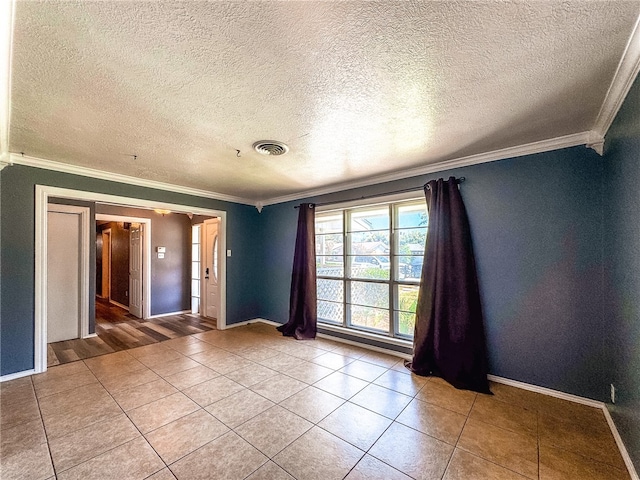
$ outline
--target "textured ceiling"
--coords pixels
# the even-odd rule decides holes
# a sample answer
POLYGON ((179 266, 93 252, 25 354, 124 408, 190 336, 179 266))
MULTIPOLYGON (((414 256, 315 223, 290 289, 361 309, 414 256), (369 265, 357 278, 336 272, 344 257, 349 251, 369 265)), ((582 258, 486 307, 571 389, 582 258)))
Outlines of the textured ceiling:
POLYGON ((15 10, 9 150, 30 156, 259 201, 437 163, 443 161, 592 130, 640 11, 640 1, 576 1, 308 2, 90 2, 18 1, 15 10), (291 147, 286 157, 264 157, 250 150, 253 143, 261 139, 282 140, 291 147))

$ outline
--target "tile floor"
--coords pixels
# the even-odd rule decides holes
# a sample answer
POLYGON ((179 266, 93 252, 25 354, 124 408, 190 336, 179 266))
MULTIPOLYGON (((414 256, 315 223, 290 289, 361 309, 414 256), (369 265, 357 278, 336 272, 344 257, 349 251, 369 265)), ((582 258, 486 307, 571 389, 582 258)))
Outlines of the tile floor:
POLYGON ((630 479, 601 410, 493 383, 494 397, 456 390, 437 378, 411 376, 398 358, 322 339, 302 343, 279 335, 271 325, 253 324, 224 331, 211 331, 53 367, 45 373, 0 384, 1 420, 0 478, 11 479, 218 479, 349 479, 581 479, 630 479))

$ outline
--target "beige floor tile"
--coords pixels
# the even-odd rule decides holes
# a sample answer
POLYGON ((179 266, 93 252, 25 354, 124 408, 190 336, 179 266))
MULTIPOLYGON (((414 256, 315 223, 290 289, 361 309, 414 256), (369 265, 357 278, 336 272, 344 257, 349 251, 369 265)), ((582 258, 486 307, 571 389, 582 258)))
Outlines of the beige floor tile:
POLYGON ((540 413, 539 418, 539 437, 540 445, 558 447, 571 452, 623 469, 625 465, 611 431, 598 423, 589 424, 572 422, 540 413))
POLYGON ((53 476, 54 472, 47 444, 41 444, 29 450, 25 450, 10 456, 1 458, 0 472, 3 480, 43 480, 53 476))
POLYGON ((9 427, 3 427, 0 433, 0 457, 5 458, 18 453, 35 448, 42 444, 46 444, 47 442, 43 425, 42 420, 39 418, 30 422, 20 424, 9 427))
POLYGON ((441 479, 454 449, 452 446, 410 428, 394 422, 368 452, 368 453, 398 470, 418 480, 441 479))
POLYGON ((363 355, 359 357, 360 360, 387 368, 389 368, 396 364, 398 360, 398 357, 386 354, 379 352, 371 351, 367 351, 363 355))
POLYGON ((314 427, 274 457, 273 461, 297 479, 312 480, 342 480, 364 455, 363 451, 318 427, 314 427))
POLYGON ((403 373, 392 370, 388 370, 388 371, 376 379, 373 383, 407 395, 413 396, 417 394, 427 381, 427 377, 421 377, 414 374, 407 375, 403 373))
POLYGON ((30 376, 0 383, 0 410, 18 404, 22 404, 26 402, 33 402, 36 400, 35 391, 31 380, 32 376, 30 376))
POLYGON ((536 412, 541 399, 544 395, 507 385, 495 382, 490 382, 490 389, 493 394, 493 398, 510 404, 519 406, 536 412))
POLYGON ((310 362, 302 362, 295 366, 284 370, 283 373, 298 380, 302 381, 308 384, 312 384, 333 373, 335 370, 310 362))
POLYGON ((318 426, 359 448, 365 451, 369 449, 389 426, 393 422, 391 420, 354 404, 347 402, 321 421, 318 426))
POLYGON ((282 374, 279 374, 264 381, 249 387, 255 392, 263 396, 276 403, 278 403, 307 387, 305 383, 282 374))
POLYGON ((206 349, 194 354, 189 355, 189 359, 190 358, 199 363, 206 366, 222 360, 228 357, 232 356, 232 354, 222 349, 210 345, 210 348, 206 349))
POLYGON ((547 417, 554 417, 565 423, 569 422, 578 426, 596 431, 610 431, 609 427, 603 411, 599 408, 594 407, 572 402, 562 399, 544 395, 539 395, 537 402, 538 412, 547 417))
POLYGON ((387 368, 358 360, 355 360, 339 370, 340 372, 360 379, 369 382, 374 380, 386 372, 387 368))
POLYGON ((395 419, 411 401, 412 397, 400 393, 374 384, 370 384, 349 400, 351 402, 374 412, 392 419, 395 419))
POLYGON ((478 395, 471 410, 469 417, 486 423, 519 433, 525 433, 533 436, 537 436, 537 413, 518 406, 499 401, 489 396, 483 395, 478 395))
POLYGON ((219 376, 221 375, 204 365, 200 365, 193 368, 165 377, 166 382, 167 381, 180 390, 182 390, 219 376))
POLYGON ((44 373, 37 374, 32 377, 34 385, 35 385, 58 378, 71 376, 75 374, 88 372, 89 370, 83 361, 76 361, 78 362, 73 362, 48 368, 44 373))
POLYGON ((526 480, 526 478, 517 473, 466 452, 462 450, 456 449, 443 479, 444 480, 483 480, 487 479, 496 480, 526 480))
POLYGON ((84 360, 84 362, 87 366, 94 374, 98 378, 128 374, 137 370, 146 368, 143 364, 127 353, 127 351, 122 351, 114 353, 91 358, 84 360))
POLYGON ((257 363, 277 355, 279 352, 276 350, 269 348, 257 346, 251 346, 241 350, 237 352, 237 354, 249 360, 257 363))
POLYGON ((231 431, 207 444, 173 464, 170 468, 178 480, 208 480, 213 479, 242 480, 255 471, 268 461, 268 458, 236 434, 231 431))
POLYGON ((120 390, 124 390, 160 379, 161 377, 147 367, 143 367, 134 371, 122 374, 117 371, 112 372, 111 374, 102 376, 99 380, 102 384, 109 392, 113 393, 120 390))
POLYGON ((165 380, 159 379, 154 381, 124 390, 118 390, 111 395, 125 412, 167 396, 178 392, 179 391, 165 380))
POLYGON ((457 389, 443 380, 439 379, 429 378, 423 387, 415 397, 419 399, 459 413, 463 415, 468 415, 478 394, 475 392, 457 389))
POLYGON ((200 366, 200 364, 188 357, 182 355, 175 359, 162 363, 157 364, 150 367, 152 370, 163 378, 179 372, 200 366))
POLYGON ((11 427, 12 426, 31 422, 40 419, 40 414, 35 396, 27 400, 6 406, 4 404, 0 410, 0 426, 2 429, 11 427))
POLYGON ((345 480, 411 480, 411 478, 379 460, 367 454, 360 461, 352 471, 345 478, 345 480))
POLYGON ((198 405, 182 393, 176 393, 132 410, 128 412, 129 417, 143 434, 147 433, 193 412, 199 409, 198 405))
POLYGON ((314 386, 347 400, 354 396, 368 385, 368 383, 364 381, 339 372, 334 372, 334 373, 322 379, 314 384, 314 386))
POLYGON ((166 348, 164 350, 154 354, 150 355, 142 356, 137 359, 146 366, 153 369, 161 368, 161 366, 175 361, 179 361, 186 357, 178 352, 172 349, 166 348))
POLYGON ((353 362, 355 359, 347 356, 331 352, 328 352, 312 359, 312 362, 325 367, 330 368, 334 370, 338 370, 353 362))
POLYGON ((169 469, 170 468, 165 468, 146 478, 148 479, 145 480, 175 480, 175 476, 173 474, 169 469))
POLYGON ((103 480, 144 479, 165 467, 163 463, 143 437, 139 437, 93 458, 66 471, 58 474, 58 480, 103 480))
POLYGON ((276 405, 251 419, 235 429, 235 431, 248 442, 267 456, 271 458, 313 426, 313 424, 286 409, 276 405))
POLYGON ((184 355, 189 356, 209 350, 215 350, 218 348, 199 340, 191 336, 188 336, 170 340, 164 343, 170 348, 184 355), (182 339, 188 339, 186 341, 182 339))
POLYGON ((27 376, 6 381, 0 383, 0 399, 8 395, 14 394, 25 388, 32 388, 32 380, 35 375, 30 375, 32 376, 27 376))
POLYGON ((57 399, 57 395, 44 398, 40 404, 46 432, 49 440, 63 436, 75 431, 112 418, 122 413, 121 409, 106 391, 99 385, 90 385, 59 394, 62 398, 57 399), (69 402, 74 397, 70 394, 75 394, 76 402, 69 402), (65 405, 59 409, 54 408, 57 404, 65 405), (51 403, 44 403, 51 398, 51 403), (87 393, 86 397, 81 394, 87 393))
POLYGON ((170 464, 229 431, 227 427, 207 412, 203 410, 199 410, 193 413, 178 419, 145 435, 147 440, 164 461, 165 463, 170 464))
POLYGON ((247 478, 246 480, 296 480, 286 472, 280 467, 271 461, 269 461, 262 466, 247 478))
POLYGON ((230 428, 235 428, 259 414, 276 405, 269 400, 248 389, 244 389, 236 393, 214 403, 205 408, 205 409, 230 428))
POLYGON ((125 415, 121 414, 55 439, 50 440, 50 448, 56 472, 59 473, 134 439, 141 435, 132 423, 125 415))
POLYGON ((185 389, 182 391, 188 396, 202 407, 205 407, 211 404, 240 391, 246 388, 239 384, 223 376, 219 376, 185 389))
POLYGON ((540 445, 540 480, 562 480, 569 479, 592 480, 626 480, 630 479, 629 474, 625 468, 619 468, 558 448, 540 445))
POLYGON ((281 402, 280 405, 313 423, 317 423, 345 402, 343 399, 315 387, 309 386, 281 402))
POLYGON ((248 387, 266 380, 278 374, 279 373, 261 365, 254 363, 234 371, 225 375, 226 377, 246 387, 248 387))
POLYGON ((282 353, 277 353, 277 354, 268 358, 259 361, 260 364, 266 367, 279 372, 284 372, 286 373, 289 369, 293 369, 299 365, 304 365, 305 361, 296 357, 282 353))
POLYGON ((414 399, 402 412, 397 418, 396 421, 424 433, 455 446, 461 433, 467 417, 441 407, 414 399))
MULTIPOLYGON (((97 378, 87 368, 84 371, 66 376, 62 375, 55 376, 45 380, 34 383, 35 390, 37 398, 41 398, 85 385, 98 382, 97 378)), ((63 368, 67 365, 63 365, 55 368, 63 368)))
POLYGON ((256 364, 249 360, 237 355, 231 354, 228 356, 221 359, 205 364, 210 368, 219 373, 225 375, 236 371, 243 368, 248 367, 256 364))
POLYGON ((457 446, 487 460, 532 479, 538 479, 538 444, 536 438, 525 434, 517 433, 484 423, 474 419, 468 419, 457 446))

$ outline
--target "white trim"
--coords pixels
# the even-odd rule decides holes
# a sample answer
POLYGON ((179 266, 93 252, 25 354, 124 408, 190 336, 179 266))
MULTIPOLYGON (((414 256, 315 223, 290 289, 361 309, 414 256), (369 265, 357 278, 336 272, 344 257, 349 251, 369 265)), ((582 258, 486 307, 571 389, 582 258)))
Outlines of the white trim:
MULTIPOLYGON (((91 229, 90 220, 90 208, 86 207, 60 204, 49 204, 47 211, 80 215, 81 228, 80 237, 81 235, 80 258, 80 314, 79 337, 84 339, 89 333, 89 301, 90 293, 89 289, 90 283, 90 255, 89 251, 90 245, 90 233, 91 229)), ((47 336, 47 325, 45 325, 44 332, 45 339, 47 336)))
POLYGON ((185 310, 167 313, 158 314, 145 317, 145 319, 153 319, 158 318, 175 315, 191 314, 192 312, 190 308, 189 310, 185 310))
POLYGON ((11 105, 11 81, 13 46, 13 37, 15 21, 15 0, 4 0, 0 6, 0 32, 2 32, 0 39, 0 171, 6 166, 11 164, 9 151, 11 105))
MULTIPOLYGON (((248 325, 252 323, 262 322, 267 323, 275 323, 273 322, 269 322, 265 320, 259 319, 253 319, 249 320, 226 325, 224 328, 225 329, 235 328, 236 327, 248 325)), ((275 324, 278 325, 280 324, 275 324)))
POLYGON ((606 95, 595 122, 592 130, 596 132, 603 139, 614 120, 624 101, 640 70, 640 15, 635 24, 606 95))
MULTIPOLYGON (((167 209, 177 212, 219 217, 221 228, 220 238, 222 251, 226 251, 227 213, 226 211, 146 200, 50 186, 35 185, 35 260, 34 323, 34 373, 41 373, 47 370, 47 353, 46 330, 43 337, 43 330, 46 317, 46 304, 47 294, 46 290, 47 272, 46 258, 47 234, 46 215, 49 196, 56 197, 134 207, 167 209)), ((217 327, 220 331, 226 328, 226 273, 227 257, 223 255, 220 259, 221 296, 220 301, 220 313, 217 320, 217 327)))
POLYGON ((96 333, 89 333, 91 334, 87 334, 87 335, 82 337, 83 339, 92 338, 98 337, 98 334, 96 333))
POLYGON ((566 393, 548 388, 526 383, 489 374, 487 378, 491 381, 511 386, 525 390, 557 398, 597 408, 601 408, 605 405, 603 402, 571 394, 566 393))
POLYGON ((254 205, 254 201, 240 197, 194 188, 181 186, 158 181, 144 179, 75 165, 67 164, 46 159, 28 156, 14 153, 10 153, 9 158, 11 164, 17 164, 55 171, 116 182, 139 186, 200 197, 220 200, 230 202, 250 205, 254 205))
POLYGON ((0 383, 32 375, 36 373, 36 369, 29 369, 31 370, 27 370, 11 374, 3 375, 5 376, 0 376, 0 383))
MULTIPOLYGON (((137 217, 107 214, 100 214, 96 213, 95 217, 96 221, 110 221, 136 223, 144 224, 143 237, 143 290, 142 294, 143 298, 143 306, 142 319, 149 318, 151 310, 151 266, 152 250, 151 233, 152 223, 150 218, 137 217)), ((112 301, 110 297, 111 293, 111 288, 109 294, 109 301, 113 303, 118 303, 112 301)), ((120 306, 128 310, 128 308, 118 304, 120 306)))
POLYGON ((400 339, 367 332, 351 328, 318 322, 318 327, 327 330, 334 331, 339 333, 369 340, 376 341, 381 343, 409 348, 413 348, 413 342, 409 340, 400 339))
POLYGON ((270 205, 328 194, 371 185, 414 177, 472 165, 539 153, 587 144, 590 137, 590 131, 573 134, 492 151, 444 161, 404 170, 358 180, 351 182, 338 184, 284 196, 276 197, 258 202, 262 205, 270 205))
POLYGON ((605 417, 616 442, 631 478, 631 480, 640 480, 640 477, 637 472, 630 456, 618 431, 614 421, 610 414, 608 409, 604 403, 603 405, 603 409, 605 417))

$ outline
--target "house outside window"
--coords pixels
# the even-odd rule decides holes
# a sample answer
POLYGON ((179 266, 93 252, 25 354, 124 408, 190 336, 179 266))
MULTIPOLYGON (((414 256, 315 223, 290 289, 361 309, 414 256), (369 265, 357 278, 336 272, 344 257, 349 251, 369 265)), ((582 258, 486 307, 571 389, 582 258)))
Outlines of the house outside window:
POLYGON ((424 198, 343 208, 317 211, 315 221, 318 310, 318 322, 401 339, 413 339, 415 313, 425 245, 428 218, 424 198))

